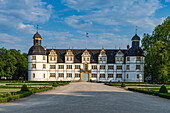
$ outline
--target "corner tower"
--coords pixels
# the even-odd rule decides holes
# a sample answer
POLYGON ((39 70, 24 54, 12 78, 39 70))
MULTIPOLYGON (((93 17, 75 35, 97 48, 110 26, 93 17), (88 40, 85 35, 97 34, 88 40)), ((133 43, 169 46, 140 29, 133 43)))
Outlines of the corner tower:
POLYGON ((39 35, 38 31, 34 34, 33 39, 33 46, 29 49, 28 56, 28 80, 31 81, 42 81, 47 80, 48 76, 47 78, 47 70, 46 72, 47 64, 47 57, 46 52, 42 46, 41 47, 41 42, 42 38, 40 34, 39 35))

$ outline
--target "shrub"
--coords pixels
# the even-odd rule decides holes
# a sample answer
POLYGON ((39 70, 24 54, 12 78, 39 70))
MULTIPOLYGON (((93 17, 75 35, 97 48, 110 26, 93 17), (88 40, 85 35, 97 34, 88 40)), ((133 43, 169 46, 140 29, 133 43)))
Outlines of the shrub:
POLYGON ((7 98, 0 98, 0 103, 4 103, 7 102, 7 98))
POLYGON ((159 88, 159 93, 168 93, 168 91, 166 87, 167 86, 162 85, 160 89, 159 88))
POLYGON ((52 85, 53 87, 57 87, 58 86, 56 82, 55 81, 52 85))
POLYGON ((165 98, 170 99, 170 94, 163 93, 159 93, 158 96, 161 97, 165 98))
POLYGON ((121 87, 126 87, 125 82, 122 82, 121 87))
POLYGON ((29 91, 29 87, 28 89, 27 85, 23 85, 21 89, 21 91, 29 91))

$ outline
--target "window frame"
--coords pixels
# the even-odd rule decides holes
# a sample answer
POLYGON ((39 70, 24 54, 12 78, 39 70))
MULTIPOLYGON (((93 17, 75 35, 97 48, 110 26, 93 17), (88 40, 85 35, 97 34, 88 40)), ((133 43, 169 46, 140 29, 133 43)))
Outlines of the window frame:
POLYGON ((108 74, 108 78, 114 78, 114 74, 108 74), (111 76, 113 77, 110 77, 111 76))
POLYGON ((55 69, 56 69, 56 65, 50 65, 50 69, 55 69), (55 68, 53 68, 53 67, 54 67, 55 68))
POLYGON ((116 78, 121 78, 122 80, 122 74, 116 74, 116 78))
POLYGON ((136 65, 136 70, 140 70, 141 69, 140 65, 136 65))
POLYGON ((123 65, 117 65, 116 68, 118 70, 122 70, 123 69, 122 66, 123 65), (120 66, 121 68, 119 68, 120 66))
POLYGON ((108 65, 108 70, 114 70, 114 66, 115 65, 108 65), (109 68, 112 67, 113 67, 113 68, 109 68))
POLYGON ((106 66, 104 65, 100 65, 100 70, 105 70, 106 68, 106 66), (102 68, 103 67, 105 68, 102 68))

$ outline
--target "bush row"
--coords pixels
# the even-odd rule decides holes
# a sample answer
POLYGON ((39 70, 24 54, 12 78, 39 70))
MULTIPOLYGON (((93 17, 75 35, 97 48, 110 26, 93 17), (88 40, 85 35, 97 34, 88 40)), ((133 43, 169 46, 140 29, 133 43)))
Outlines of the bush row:
POLYGON ((141 88, 128 88, 128 90, 133 91, 134 91, 147 94, 154 95, 165 98, 170 99, 170 93, 161 93, 154 91, 145 90, 141 88))

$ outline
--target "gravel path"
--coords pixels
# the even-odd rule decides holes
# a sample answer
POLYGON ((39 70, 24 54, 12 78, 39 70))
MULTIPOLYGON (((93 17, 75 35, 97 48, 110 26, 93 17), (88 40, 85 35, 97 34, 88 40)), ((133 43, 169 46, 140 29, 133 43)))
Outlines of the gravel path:
POLYGON ((58 87, 52 90, 38 94, 27 97, 13 102, 2 104, 0 104, 0 113, 55 113, 170 113, 170 100, 158 97, 129 91, 119 88, 111 86, 107 86, 101 83, 100 83, 78 82, 76 83, 72 83, 69 85, 58 87))

